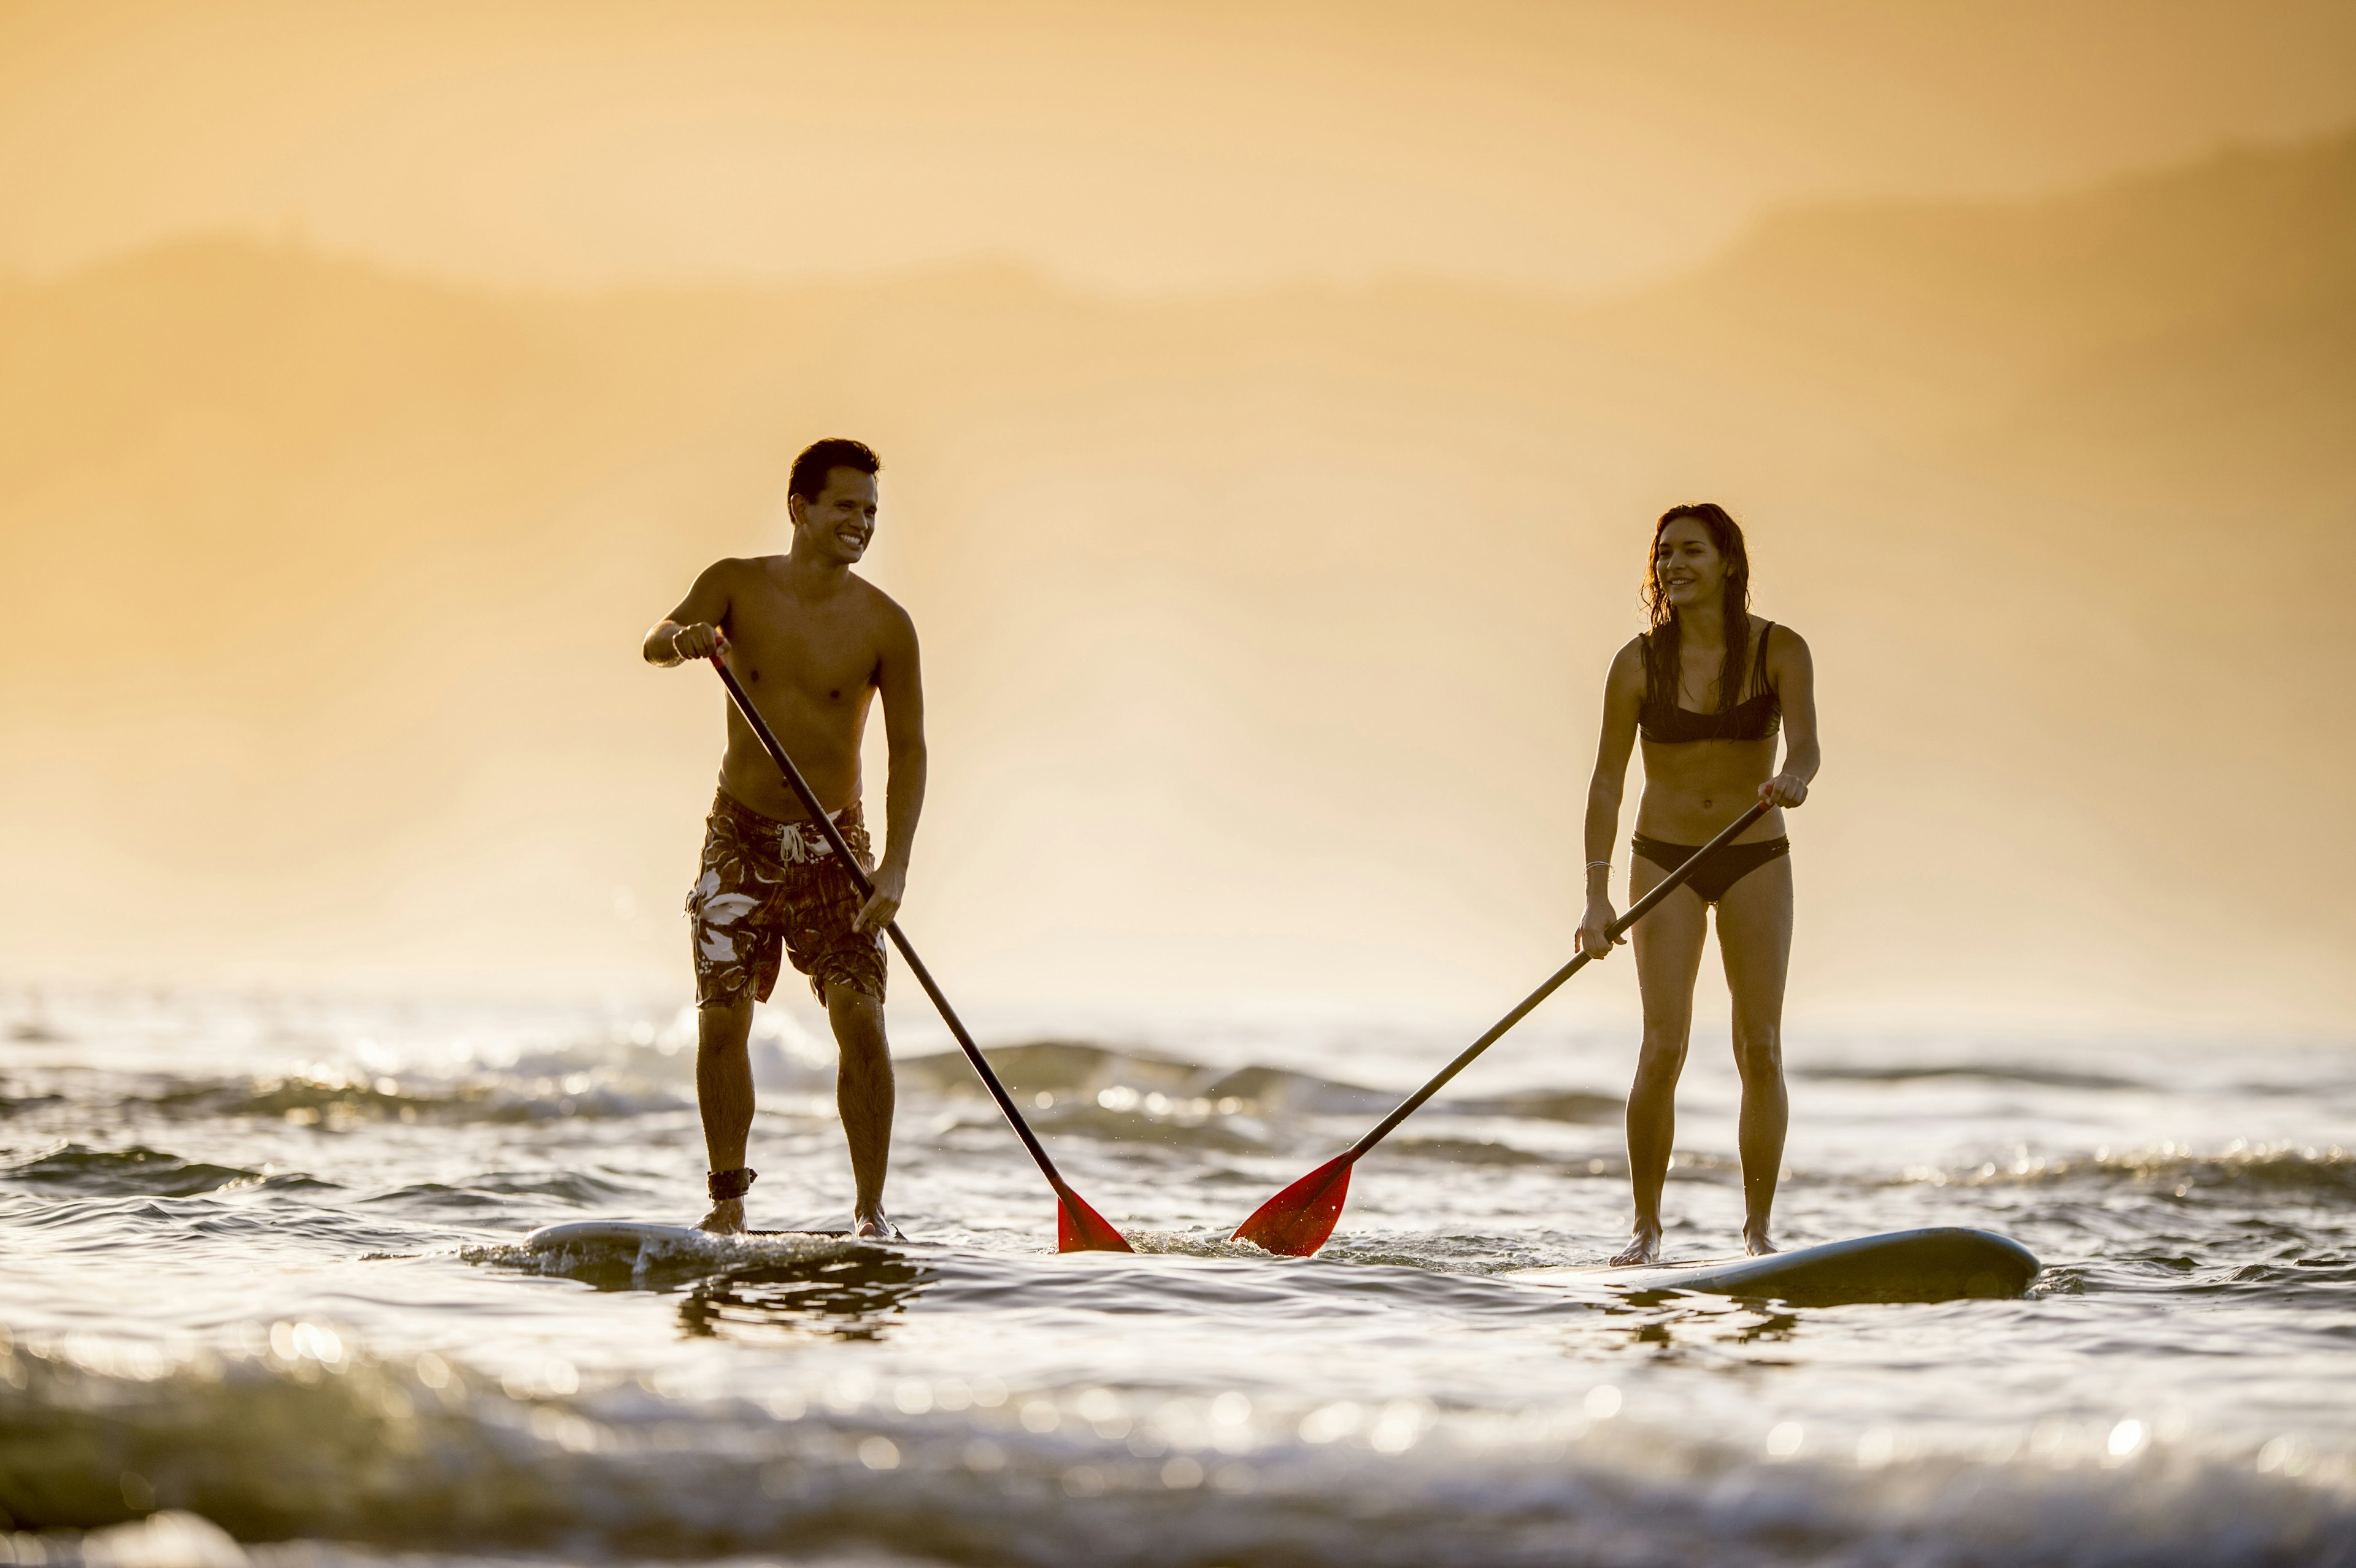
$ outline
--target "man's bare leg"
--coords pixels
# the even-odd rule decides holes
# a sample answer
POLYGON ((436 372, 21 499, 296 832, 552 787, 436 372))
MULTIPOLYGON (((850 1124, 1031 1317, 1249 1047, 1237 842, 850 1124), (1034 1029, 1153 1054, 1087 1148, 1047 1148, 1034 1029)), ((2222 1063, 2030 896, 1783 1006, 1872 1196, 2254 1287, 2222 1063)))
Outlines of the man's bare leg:
MULTIPOLYGON (((1706 933, 1707 909, 1689 890, 1679 890, 1637 924, 1632 934, 1643 1001, 1644 1032, 1638 1068, 1627 1104, 1626 1128, 1634 1212, 1632 1243, 1610 1260, 1616 1266, 1658 1262, 1662 1226, 1659 1205, 1675 1140, 1675 1093, 1689 1041, 1693 991, 1706 933)), ((1640 858, 1632 875, 1631 901, 1642 897, 1666 873, 1640 858)))
POLYGON ((853 1234, 886 1240, 898 1234, 884 1212, 883 1195, 888 1168, 895 1090, 881 1002, 837 981, 827 987, 827 1008, 839 1050, 837 1103, 854 1175, 853 1234))
MULTIPOLYGON (((732 1003, 701 1006, 698 1012, 697 1089, 710 1170, 716 1172, 743 1168, 755 1104, 747 1043, 755 1004, 748 995, 732 1003)), ((734 1232, 745 1229, 742 1199, 717 1201, 701 1223, 701 1230, 734 1232)))
POLYGON ((1788 1124, 1788 1100, 1782 1065, 1780 1032, 1793 923, 1792 861, 1784 856, 1758 868, 1730 888, 1719 905, 1719 941, 1733 1005, 1733 1044, 1741 1086, 1739 1140, 1747 1212, 1743 1231, 1746 1251, 1755 1256, 1776 1251, 1769 1232, 1788 1124))

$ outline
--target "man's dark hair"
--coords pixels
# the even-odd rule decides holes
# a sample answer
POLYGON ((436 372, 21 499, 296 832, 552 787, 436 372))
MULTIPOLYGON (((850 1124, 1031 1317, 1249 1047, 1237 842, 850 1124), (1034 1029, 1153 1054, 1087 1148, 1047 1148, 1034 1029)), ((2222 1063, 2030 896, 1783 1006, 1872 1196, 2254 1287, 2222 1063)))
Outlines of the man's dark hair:
POLYGON ((880 473, 880 460, 868 446, 858 441, 846 438, 824 438, 811 444, 796 457, 789 475, 788 494, 811 502, 822 493, 833 469, 846 468, 873 476, 880 473))

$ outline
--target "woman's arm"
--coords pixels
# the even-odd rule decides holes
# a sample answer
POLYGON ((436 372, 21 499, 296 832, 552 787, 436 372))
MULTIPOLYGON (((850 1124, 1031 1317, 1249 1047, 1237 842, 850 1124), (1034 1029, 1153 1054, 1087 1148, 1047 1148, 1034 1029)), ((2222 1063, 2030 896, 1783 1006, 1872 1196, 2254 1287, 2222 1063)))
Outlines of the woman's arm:
POLYGON ((1761 786, 1760 798, 1770 805, 1793 808, 1805 803, 1810 784, 1822 764, 1813 685, 1813 659, 1805 641, 1787 627, 1780 628, 1786 635, 1774 639, 1775 645, 1768 654, 1768 676, 1778 696, 1784 718, 1785 757, 1783 770, 1761 786))
POLYGON ((1635 739, 1644 694, 1644 675, 1640 640, 1632 640, 1615 657, 1607 677, 1601 729, 1589 792, 1585 825, 1587 907, 1579 932, 1580 946, 1596 957, 1608 956, 1610 945, 1604 932, 1617 917, 1610 897, 1611 861, 1618 834, 1626 771, 1635 739))

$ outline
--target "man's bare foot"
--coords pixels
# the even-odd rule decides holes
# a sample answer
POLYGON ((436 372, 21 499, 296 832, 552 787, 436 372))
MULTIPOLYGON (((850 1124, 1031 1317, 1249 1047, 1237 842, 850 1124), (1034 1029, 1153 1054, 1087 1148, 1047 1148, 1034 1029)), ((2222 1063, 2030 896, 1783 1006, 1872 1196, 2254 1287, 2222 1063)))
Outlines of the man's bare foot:
POLYGON ((870 1215, 854 1215, 851 1234, 856 1239, 891 1241, 903 1241, 905 1237, 879 1209, 870 1215))
POLYGON ((1746 1254, 1751 1256, 1762 1256, 1777 1253, 1780 1249, 1769 1239, 1764 1223, 1755 1227, 1747 1225, 1743 1232, 1746 1254))
POLYGON ((1659 1262, 1660 1232, 1656 1229, 1639 1229, 1631 1243, 1609 1260, 1609 1266, 1627 1266, 1650 1264, 1659 1262))
POLYGON ((744 1207, 741 1198, 717 1201, 697 1227, 702 1231, 718 1233, 742 1233, 745 1229, 744 1207))

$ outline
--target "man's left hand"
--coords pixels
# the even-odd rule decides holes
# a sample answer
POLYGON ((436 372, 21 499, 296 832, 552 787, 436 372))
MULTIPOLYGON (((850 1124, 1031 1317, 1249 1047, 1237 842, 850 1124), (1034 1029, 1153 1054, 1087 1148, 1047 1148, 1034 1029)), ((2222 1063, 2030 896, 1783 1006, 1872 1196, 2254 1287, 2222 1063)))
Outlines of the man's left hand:
POLYGON ((854 930, 862 936, 878 933, 895 918, 905 893, 905 869, 887 865, 877 869, 870 878, 874 891, 854 921, 854 930))

